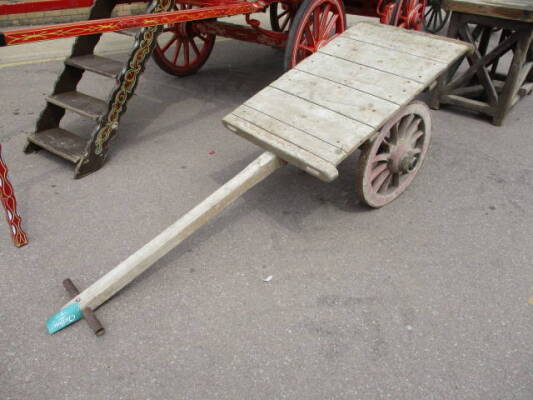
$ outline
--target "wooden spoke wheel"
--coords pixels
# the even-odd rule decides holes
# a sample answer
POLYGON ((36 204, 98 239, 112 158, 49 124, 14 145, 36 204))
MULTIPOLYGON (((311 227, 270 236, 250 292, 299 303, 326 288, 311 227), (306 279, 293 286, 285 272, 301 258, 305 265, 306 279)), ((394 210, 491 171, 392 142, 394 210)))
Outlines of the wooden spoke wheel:
MULTIPOLYGON (((193 24, 189 22, 184 22, 164 26, 161 33, 157 36, 157 42, 153 52, 153 56, 155 61, 162 70, 172 75, 181 76, 187 76, 196 73, 203 65, 207 60, 214 46, 216 36, 213 34, 198 33, 194 31, 193 24)), ((175 4, 174 10, 190 9, 193 6, 184 4, 175 4)))
POLYGON ((314 53, 344 31, 346 26, 346 18, 342 0, 305 0, 299 8, 290 29, 285 53, 284 66, 287 71, 292 68, 304 59, 314 53))
POLYGON ((426 4, 426 0, 404 0, 405 4, 398 26, 406 29, 413 30, 421 30, 424 24, 424 16, 426 4))
POLYGON ((270 16, 270 21, 272 30, 278 32, 284 32, 289 30, 298 9, 298 6, 293 3, 276 3, 271 4, 269 8, 270 16))
POLYGON ((422 165, 429 147, 431 138, 431 122, 429 110, 426 104, 416 101, 407 106, 385 124, 377 136, 366 144, 358 161, 356 176, 356 193, 360 201, 374 208, 382 207, 397 198, 411 183, 422 165))
POLYGON ((442 0, 428 0, 426 7, 424 19, 424 24, 425 30, 431 33, 436 33, 441 31, 450 17, 451 12, 443 8, 442 0))

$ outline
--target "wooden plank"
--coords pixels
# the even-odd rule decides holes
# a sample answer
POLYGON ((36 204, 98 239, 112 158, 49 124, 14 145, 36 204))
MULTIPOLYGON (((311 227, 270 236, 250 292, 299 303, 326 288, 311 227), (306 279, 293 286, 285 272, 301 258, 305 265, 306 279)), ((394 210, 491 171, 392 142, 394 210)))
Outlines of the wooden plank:
POLYGON ((270 86, 299 97, 325 108, 336 112, 354 120, 371 126, 376 129, 380 127, 392 114, 398 110, 398 105, 389 101, 383 100, 377 97, 347 86, 309 74, 305 72, 293 69, 284 74, 282 77, 270 84, 270 86))
POLYGON ((346 30, 343 36, 349 38, 359 41, 376 45, 382 47, 443 63, 447 65, 452 60, 456 59, 465 53, 465 48, 469 48, 469 45, 460 41, 428 34, 411 30, 402 29, 389 25, 365 23, 361 23, 356 26, 346 30))
POLYGON ((526 22, 533 22, 533 1, 529 0, 447 0, 446 5, 451 11, 472 14, 526 22))
POLYGON ((292 95, 271 87, 267 87, 244 103, 248 106, 264 113, 290 126, 297 128, 346 152, 350 153, 375 130, 371 127, 292 95))
POLYGON ((158 235, 153 239, 66 304, 63 308, 76 302, 82 310, 88 307, 95 310, 102 304, 142 273, 162 257, 182 242, 219 213, 248 190, 267 177, 286 163, 271 152, 265 152, 233 178, 158 235))
POLYGON ((77 57, 72 57, 65 60, 65 64, 79 68, 112 78, 116 78, 125 66, 125 64, 115 60, 91 54, 77 57))
POLYGON ((377 46, 373 44, 356 41, 340 36, 318 51, 319 52, 344 59, 360 65, 362 65, 392 74, 421 83, 425 85, 430 84, 443 69, 442 63, 422 58, 416 56, 377 46))
POLYGON ((386 100, 402 105, 409 101, 424 89, 424 85, 409 79, 403 78, 384 72, 321 53, 316 53, 311 57, 306 58, 294 68, 347 86, 386 100))
POLYGON ((248 122, 263 130, 311 153, 318 157, 336 165, 348 155, 341 149, 310 135, 305 132, 284 123, 243 104, 231 113, 244 121, 248 122))
POLYGON ((326 182, 330 182, 338 177, 338 171, 334 165, 295 145, 233 114, 229 114, 223 120, 224 125, 233 132, 262 147, 274 153, 286 161, 294 165, 308 173, 326 182))
POLYGON ((97 120, 100 116, 106 112, 108 105, 106 101, 75 91, 60 93, 47 97, 47 101, 74 112, 92 119, 97 120))
POLYGON ((28 136, 28 141, 53 153, 73 163, 77 163, 80 160, 84 153, 87 145, 87 141, 71 132, 60 128, 54 128, 34 133, 28 136))

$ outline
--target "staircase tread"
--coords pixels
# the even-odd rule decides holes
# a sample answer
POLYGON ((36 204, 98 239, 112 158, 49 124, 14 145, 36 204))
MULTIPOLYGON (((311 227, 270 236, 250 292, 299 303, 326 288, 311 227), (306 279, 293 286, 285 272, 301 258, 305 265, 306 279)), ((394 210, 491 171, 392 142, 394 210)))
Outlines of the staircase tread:
POLYGON ((70 91, 57 94, 47 97, 48 101, 59 106, 87 117, 96 120, 107 111, 108 103, 102 100, 76 91, 70 91))
POLYGON ((135 37, 137 33, 142 29, 139 28, 130 28, 132 29, 127 29, 116 31, 114 32, 116 33, 128 36, 135 37))
POLYGON ((124 67, 124 63, 108 58, 92 54, 88 55, 72 57, 65 60, 65 64, 79 68, 112 78, 116 78, 120 73, 124 67))
POLYGON ((57 155, 73 163, 77 163, 83 156, 88 141, 69 131, 59 128, 50 129, 34 133, 28 136, 28 140, 32 143, 47 150, 52 153, 57 155))

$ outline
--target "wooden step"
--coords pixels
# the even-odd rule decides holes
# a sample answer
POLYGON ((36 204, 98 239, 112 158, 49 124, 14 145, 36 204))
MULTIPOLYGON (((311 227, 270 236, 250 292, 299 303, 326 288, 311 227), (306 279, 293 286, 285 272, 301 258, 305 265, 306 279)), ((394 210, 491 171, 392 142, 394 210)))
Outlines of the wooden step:
POLYGON ((131 28, 133 29, 127 29, 116 31, 114 32, 116 33, 132 37, 133 37, 137 36, 135 35, 141 30, 139 29, 131 28))
POLYGON ((60 128, 56 128, 34 133, 28 136, 28 141, 36 145, 73 163, 77 163, 82 158, 87 144, 86 140, 78 136, 73 133, 60 128))
POLYGON ((47 97, 47 101, 61 107, 92 119, 97 120, 100 116, 106 112, 108 105, 105 101, 87 95, 76 91, 67 92, 61 93, 47 97))
POLYGON ((72 57, 65 60, 65 64, 88 71, 112 78, 116 78, 120 73, 124 67, 124 63, 107 58, 95 55, 83 55, 85 56, 72 57))

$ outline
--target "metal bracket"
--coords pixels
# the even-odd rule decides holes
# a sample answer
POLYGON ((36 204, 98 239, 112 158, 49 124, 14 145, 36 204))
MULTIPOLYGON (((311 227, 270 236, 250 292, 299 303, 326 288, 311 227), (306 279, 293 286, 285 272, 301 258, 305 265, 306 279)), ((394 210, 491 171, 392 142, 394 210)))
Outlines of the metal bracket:
MULTIPOLYGON (((100 336, 105 333, 105 329, 96 316, 94 312, 89 306, 82 310, 84 318, 89 326, 93 331, 96 336, 100 336)), ((71 280, 67 278, 63 281, 63 285, 71 297, 74 298, 80 294, 80 292, 71 280)))

